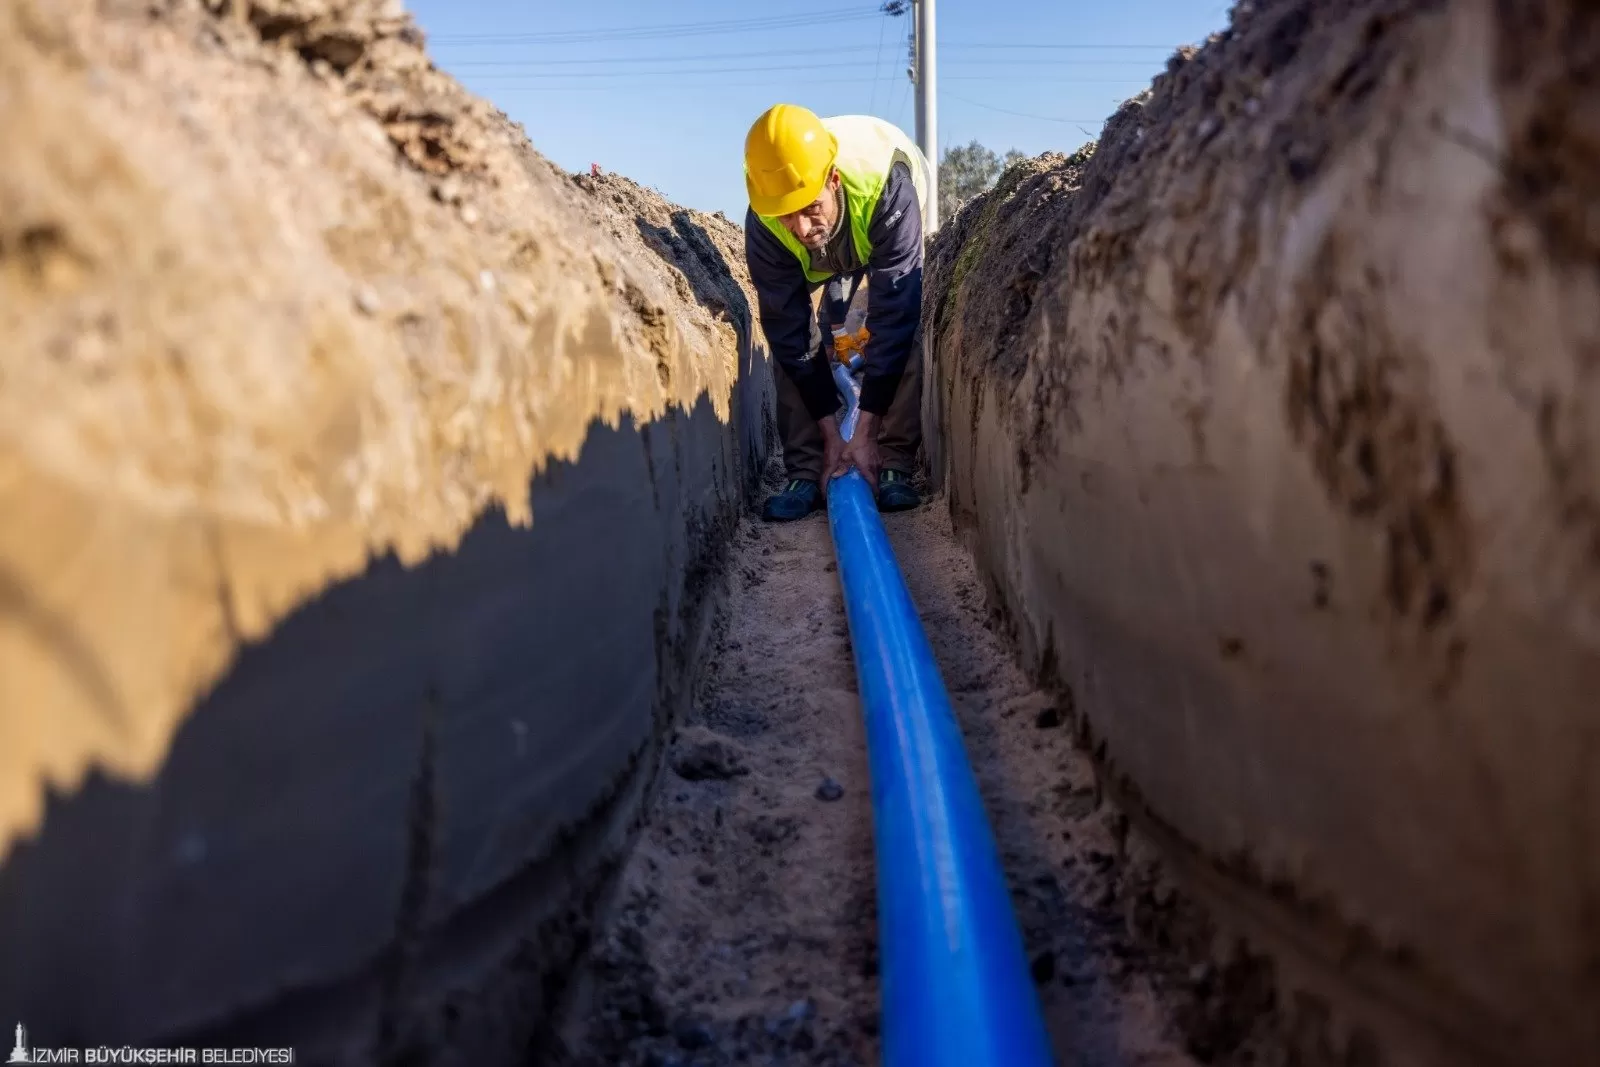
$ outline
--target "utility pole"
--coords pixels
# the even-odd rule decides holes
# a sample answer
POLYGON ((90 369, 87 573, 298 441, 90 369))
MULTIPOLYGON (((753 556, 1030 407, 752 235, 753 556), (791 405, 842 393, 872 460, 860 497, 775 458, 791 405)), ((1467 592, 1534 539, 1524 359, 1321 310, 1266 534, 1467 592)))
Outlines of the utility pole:
POLYGON ((936 231, 939 224, 938 179, 939 160, 937 130, 937 92, 935 0, 915 0, 913 20, 916 103, 916 140, 929 164, 930 202, 925 213, 925 229, 930 233, 936 231))
POLYGON ((924 135, 925 120, 924 113, 924 99, 920 89, 921 42, 922 38, 920 30, 922 14, 922 0, 913 0, 912 6, 910 67, 908 73, 913 87, 914 105, 915 138, 920 148, 925 146, 924 135))

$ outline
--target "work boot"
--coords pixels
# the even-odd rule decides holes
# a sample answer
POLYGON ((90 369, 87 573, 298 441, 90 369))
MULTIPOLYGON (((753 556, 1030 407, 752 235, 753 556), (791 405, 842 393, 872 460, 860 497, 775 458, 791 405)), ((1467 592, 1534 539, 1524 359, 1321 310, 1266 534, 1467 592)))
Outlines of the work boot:
POLYGON ((895 512, 913 509, 920 504, 920 495, 912 484, 910 476, 903 472, 885 468, 880 471, 877 499, 878 509, 882 512, 895 512))
POLYGON ((782 491, 767 499, 763 507, 762 518, 769 522, 784 522, 797 520, 805 517, 823 506, 822 494, 816 481, 801 479, 791 479, 782 491))

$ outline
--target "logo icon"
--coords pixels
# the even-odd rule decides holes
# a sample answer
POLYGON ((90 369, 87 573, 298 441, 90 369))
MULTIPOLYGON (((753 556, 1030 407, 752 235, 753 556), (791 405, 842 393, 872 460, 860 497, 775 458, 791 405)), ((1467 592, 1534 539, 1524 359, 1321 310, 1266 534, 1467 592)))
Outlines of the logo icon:
POLYGON ((26 1042, 26 1029, 19 1021, 15 1029, 15 1045, 6 1062, 10 1064, 26 1064, 32 1062, 26 1042))

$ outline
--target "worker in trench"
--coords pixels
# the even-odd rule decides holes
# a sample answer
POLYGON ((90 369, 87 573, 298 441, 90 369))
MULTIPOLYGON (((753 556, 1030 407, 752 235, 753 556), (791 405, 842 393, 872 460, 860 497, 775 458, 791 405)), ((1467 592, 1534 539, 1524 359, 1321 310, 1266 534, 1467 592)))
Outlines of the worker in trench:
POLYGON ((897 127, 871 116, 821 117, 802 107, 779 103, 756 120, 745 141, 745 172, 750 205, 745 224, 747 261, 765 335, 778 366, 778 418, 787 474, 784 488, 764 503, 763 517, 770 522, 800 519, 824 506, 823 479, 858 469, 874 489, 880 511, 906 511, 921 502, 911 482, 920 445, 921 331, 923 223, 930 169, 918 147, 897 127), (828 361, 846 358, 859 348, 864 361, 858 422, 850 442, 843 440, 838 421, 843 405, 828 361), (865 278, 867 307, 864 330, 854 333, 845 329, 850 303, 865 278), (812 310, 817 287, 825 287, 819 308, 812 310))

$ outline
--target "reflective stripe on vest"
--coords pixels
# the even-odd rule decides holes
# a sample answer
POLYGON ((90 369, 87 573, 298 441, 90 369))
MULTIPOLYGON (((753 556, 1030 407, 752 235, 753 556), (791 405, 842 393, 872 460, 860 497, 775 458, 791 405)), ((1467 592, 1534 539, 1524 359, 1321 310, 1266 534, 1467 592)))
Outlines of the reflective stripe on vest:
MULTIPOLYGON (((925 229, 929 170, 925 157, 913 142, 897 127, 876 117, 851 115, 822 119, 823 126, 837 138, 839 148, 835 166, 841 176, 852 239, 859 261, 864 268, 870 260, 872 250, 869 229, 891 170, 896 161, 905 163, 911 175, 925 229)), ((825 282, 833 276, 832 272, 816 272, 811 269, 809 250, 774 216, 757 216, 760 220, 798 259, 808 280, 813 283, 825 282)))

